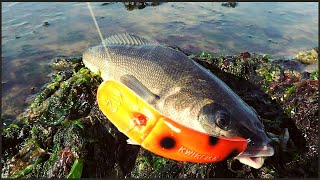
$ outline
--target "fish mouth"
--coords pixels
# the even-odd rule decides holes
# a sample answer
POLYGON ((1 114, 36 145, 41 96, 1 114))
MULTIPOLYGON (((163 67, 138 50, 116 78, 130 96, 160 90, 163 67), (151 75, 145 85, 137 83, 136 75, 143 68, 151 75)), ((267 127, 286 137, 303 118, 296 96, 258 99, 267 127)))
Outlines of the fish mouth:
POLYGON ((272 146, 268 145, 263 145, 265 146, 248 146, 246 150, 242 153, 235 157, 237 159, 242 163, 250 166, 256 169, 257 169, 261 168, 264 163, 265 157, 273 156, 274 154, 274 150, 272 146))

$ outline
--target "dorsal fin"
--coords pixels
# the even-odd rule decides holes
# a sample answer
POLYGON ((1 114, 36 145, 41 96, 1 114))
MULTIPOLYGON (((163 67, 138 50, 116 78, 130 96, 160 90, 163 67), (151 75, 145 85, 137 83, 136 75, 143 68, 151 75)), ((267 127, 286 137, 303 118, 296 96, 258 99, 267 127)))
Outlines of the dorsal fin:
POLYGON ((126 33, 122 34, 117 34, 109 37, 105 39, 105 43, 108 45, 130 45, 134 46, 149 45, 159 45, 159 43, 155 41, 142 38, 138 36, 126 33))

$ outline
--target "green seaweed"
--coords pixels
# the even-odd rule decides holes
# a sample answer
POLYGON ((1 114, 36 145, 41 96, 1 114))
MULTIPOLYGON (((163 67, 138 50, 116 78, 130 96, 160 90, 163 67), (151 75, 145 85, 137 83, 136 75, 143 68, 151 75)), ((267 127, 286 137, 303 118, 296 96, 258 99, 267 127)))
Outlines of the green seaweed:
POLYGON ((76 159, 73 164, 71 169, 69 173, 66 177, 67 178, 81 178, 83 167, 83 160, 79 159, 76 159))
POLYGON ((292 117, 295 113, 295 108, 291 106, 289 106, 284 109, 285 114, 286 114, 290 117, 292 117))
POLYGON ((84 129, 84 127, 81 123, 81 120, 74 120, 73 123, 74 124, 81 128, 82 129, 84 129))
POLYGON ((208 55, 205 51, 201 51, 200 56, 202 58, 208 60, 206 61, 211 61, 213 57, 212 54, 208 53, 208 55))
POLYGON ((151 165, 152 163, 152 168, 155 170, 159 169, 159 168, 164 166, 168 161, 168 159, 160 157, 156 157, 152 160, 151 165))
POLYGON ((31 172, 35 166, 41 162, 44 152, 44 150, 40 148, 35 139, 29 138, 20 145, 19 149, 17 154, 10 158, 7 162, 11 171, 8 175, 8 177, 13 178, 18 178, 22 176, 25 176, 31 172))
MULTIPOLYGON (((114 176, 119 177, 129 177, 147 178, 154 177, 158 178, 215 177, 284 177, 292 174, 301 177, 303 176, 295 172, 299 168, 306 170, 317 166, 308 164, 308 160, 303 161, 306 167, 295 165, 284 170, 279 164, 302 160, 303 156, 299 154, 286 157, 287 162, 275 156, 266 161, 264 167, 256 171, 239 163, 232 163, 240 173, 231 172, 224 162, 207 164, 183 163, 160 157, 146 150, 136 159, 132 152, 136 149, 132 146, 126 146, 125 137, 107 119, 100 111, 96 103, 96 90, 102 81, 101 72, 95 73, 84 67, 80 58, 66 60, 60 59, 55 66, 62 70, 54 73, 50 81, 44 87, 32 103, 29 114, 25 118, 29 126, 21 126, 17 124, 13 124, 3 129, 3 136, 6 142, 16 141, 14 146, 19 146, 14 152, 18 152, 27 158, 31 156, 30 161, 16 171, 10 173, 15 177, 25 178, 32 177, 42 178, 47 177, 69 178, 114 176), (40 148, 45 149, 45 155, 33 156, 31 152, 40 148), (28 132, 27 136, 22 136, 23 143, 17 140, 21 132, 28 132), (127 167, 127 164, 133 164, 136 168, 127 167), (71 158, 66 160, 67 156, 71 158)), ((230 78, 225 82, 238 83, 238 78, 247 80, 257 84, 259 89, 268 88, 272 85, 281 85, 282 79, 278 78, 281 72, 285 72, 290 77, 298 77, 299 73, 282 70, 279 66, 268 61, 268 57, 251 53, 250 57, 246 54, 230 56, 221 55, 215 58, 203 51, 199 54, 191 57, 198 60, 207 68, 214 71, 218 68, 222 71, 213 72, 220 78, 237 76, 235 80, 230 78)), ((286 113, 288 117, 293 118, 301 111, 300 107, 291 100, 300 98, 294 83, 290 82, 275 92, 264 91, 266 95, 256 94, 252 95, 251 91, 243 95, 247 101, 257 106, 255 108, 263 118, 270 118, 267 114, 277 108, 277 112, 286 113), (275 104, 268 104, 270 99, 275 93, 282 97, 286 94, 288 98, 284 99, 282 109, 272 106, 275 104)), ((289 122, 295 121, 299 123, 299 119, 291 119, 287 121, 282 120, 263 123, 274 134, 283 127, 287 127, 289 122)), ((10 161, 10 157, 14 156, 10 150, 11 146, 5 148, 5 152, 11 155, 5 155, 6 163, 10 161)), ((309 79, 318 80, 318 71, 310 73, 309 79)), ((290 123, 289 130, 295 132, 290 123)), ((307 131, 302 126, 300 131, 307 131)), ((310 100, 314 101, 313 95, 310 100)), ((279 120, 283 117, 281 113, 279 120)), ((287 156, 287 152, 282 152, 287 156)), ((295 143, 296 139, 291 140, 295 143)))
POLYGON ((264 176, 263 174, 263 177, 268 178, 272 178, 279 177, 279 176, 278 172, 273 168, 275 167, 265 166, 267 167, 263 167, 262 170, 265 174, 264 176))
POLYGON ((269 54, 265 54, 261 57, 263 57, 263 59, 268 60, 270 59, 270 55, 269 54))
POLYGON ((53 165, 58 159, 58 157, 62 148, 60 145, 61 144, 55 143, 54 147, 52 149, 50 154, 50 158, 44 163, 40 173, 41 173, 43 174, 39 176, 45 176, 46 173, 51 169, 52 169, 53 165))
POLYGON ((314 71, 310 74, 310 78, 308 79, 313 80, 318 80, 319 78, 319 72, 320 71, 316 70, 314 71))
POLYGON ((261 64, 256 70, 257 75, 261 76, 264 80, 265 82, 263 86, 266 90, 268 88, 271 83, 271 82, 275 81, 276 78, 280 76, 281 70, 280 72, 280 67, 278 65, 267 63, 269 64, 261 64))
POLYGON ((27 175, 28 174, 43 160, 40 156, 35 162, 35 163, 29 165, 23 170, 15 175, 9 178, 20 178, 27 175))
POLYGON ((57 74, 53 74, 52 79, 53 82, 61 82, 63 79, 63 75, 56 73, 57 74))
POLYGON ((287 89, 284 95, 285 98, 289 97, 290 95, 296 91, 297 87, 298 86, 294 85, 288 88, 287 89))
POLYGON ((16 124, 12 123, 8 126, 3 128, 3 129, 2 133, 5 134, 10 134, 10 132, 15 131, 21 129, 21 127, 20 127, 16 124))
MULTIPOLYGON (((90 71, 86 68, 82 68, 71 77, 65 81, 61 83, 55 82, 61 80, 61 77, 56 75, 54 76, 59 78, 53 78, 54 82, 48 85, 46 89, 54 90, 48 95, 44 95, 42 94, 38 95, 31 106, 33 111, 40 115, 36 120, 41 121, 51 124, 55 125, 59 125, 65 118, 69 117, 71 112, 75 109, 77 109, 85 103, 79 99, 78 94, 79 89, 86 86, 92 86, 92 82, 96 82, 95 85, 97 86, 99 80, 97 80, 98 76, 91 76, 90 71), (41 106, 39 105, 44 104, 41 106)), ((91 108, 86 106, 84 108, 91 108)))
POLYGON ((57 88, 59 86, 59 82, 53 82, 55 83, 48 84, 47 87, 48 88, 53 90, 57 88))

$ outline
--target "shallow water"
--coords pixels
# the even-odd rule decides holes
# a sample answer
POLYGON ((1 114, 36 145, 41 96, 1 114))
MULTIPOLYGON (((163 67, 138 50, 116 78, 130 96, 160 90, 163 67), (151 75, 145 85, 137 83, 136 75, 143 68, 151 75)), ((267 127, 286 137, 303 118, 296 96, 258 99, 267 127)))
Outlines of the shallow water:
MULTIPOLYGON (((161 4, 157 6, 147 6, 142 9, 130 9, 122 3, 95 3, 91 4, 104 37, 117 33, 127 32, 151 38, 165 44, 178 47, 187 53, 199 53, 203 50, 215 54, 233 54, 245 51, 267 53, 273 57, 282 56, 294 56, 298 51, 305 50, 318 46, 318 3, 284 3, 274 2, 270 3, 252 2, 241 2, 234 8, 221 6, 219 2, 193 3, 195 2, 179 3, 170 2, 161 4)), ((101 43, 86 3, 42 2, 38 3, 30 2, 19 3, 18 2, 2 3, 2 114, 14 116, 22 112, 27 105, 27 98, 40 91, 40 89, 48 79, 51 71, 48 65, 51 59, 58 56, 80 56, 87 47, 101 43)))

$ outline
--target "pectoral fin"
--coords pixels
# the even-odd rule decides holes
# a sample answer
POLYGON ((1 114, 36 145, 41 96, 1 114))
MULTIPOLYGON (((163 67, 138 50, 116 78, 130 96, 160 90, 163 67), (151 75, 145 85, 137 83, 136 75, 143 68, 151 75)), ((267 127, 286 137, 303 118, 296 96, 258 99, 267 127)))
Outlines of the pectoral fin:
POLYGON ((132 90, 139 96, 147 102, 149 103, 157 99, 159 99, 159 96, 158 96, 150 91, 150 90, 141 83, 137 78, 132 75, 124 75, 120 77, 120 81, 125 85, 132 90))

